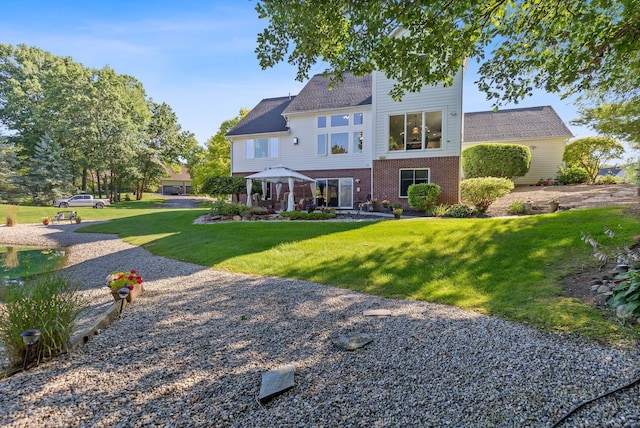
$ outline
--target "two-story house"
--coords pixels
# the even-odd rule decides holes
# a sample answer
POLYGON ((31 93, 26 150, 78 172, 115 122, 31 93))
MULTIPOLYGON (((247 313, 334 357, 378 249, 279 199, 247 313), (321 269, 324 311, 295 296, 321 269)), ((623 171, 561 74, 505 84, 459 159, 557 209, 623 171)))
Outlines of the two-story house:
MULTIPOLYGON (((343 82, 330 90, 329 79, 319 75, 314 76, 296 96, 264 99, 228 132, 227 137, 232 141, 231 154, 231 172, 237 176, 247 176, 280 164, 314 179, 315 183, 296 182, 293 190, 296 202, 302 198, 313 198, 317 204, 346 209, 372 198, 398 203, 407 208, 407 189, 413 183, 436 183, 442 187, 439 203, 458 203, 459 193, 462 118, 462 69, 451 86, 437 85, 424 88, 419 93, 406 93, 401 101, 394 101, 388 94, 394 82, 377 72, 365 76, 345 75, 343 82)), ((275 196, 276 192, 269 186, 267 193, 275 196)), ((285 187, 284 192, 292 191, 285 187)))

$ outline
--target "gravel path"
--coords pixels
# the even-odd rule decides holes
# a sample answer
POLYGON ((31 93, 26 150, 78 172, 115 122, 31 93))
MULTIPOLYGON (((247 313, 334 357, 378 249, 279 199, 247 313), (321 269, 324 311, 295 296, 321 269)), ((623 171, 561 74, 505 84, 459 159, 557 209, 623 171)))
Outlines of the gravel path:
MULTIPOLYGON (((426 302, 390 300, 302 281, 232 274, 154 256, 141 248, 133 247, 112 236, 72 233, 76 225, 45 227, 33 225, 12 228, 0 227, 0 243, 47 244, 70 246, 68 273, 85 280, 86 292, 95 302, 92 314, 112 301, 102 281, 111 270, 137 268, 144 277, 147 291, 102 333, 73 353, 0 381, 0 426, 105 426, 363 427, 411 426, 428 427, 547 427, 579 403, 632 380, 640 374, 640 353, 637 348, 625 350, 585 342, 567 335, 544 332, 519 324, 426 302), (262 372, 290 364, 295 365, 295 387, 262 406, 257 400, 262 372), (371 334, 374 342, 354 352, 341 351, 331 343, 337 336, 361 332, 371 334), (363 310, 389 309, 393 317, 364 317, 363 310)), ((567 420, 565 426, 640 427, 640 385, 592 403, 567 420)))

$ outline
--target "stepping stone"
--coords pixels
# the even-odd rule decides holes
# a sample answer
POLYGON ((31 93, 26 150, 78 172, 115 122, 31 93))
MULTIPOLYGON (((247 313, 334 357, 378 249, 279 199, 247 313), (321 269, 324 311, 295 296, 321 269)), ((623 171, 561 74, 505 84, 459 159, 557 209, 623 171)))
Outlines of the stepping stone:
POLYGON ((263 404, 275 397, 285 392, 294 386, 294 377, 295 365, 288 365, 283 367, 263 373, 262 376, 262 381, 259 396, 259 401, 263 404))
POLYGON ((333 341, 333 344, 337 347, 344 350, 351 351, 361 348, 373 341, 370 335, 365 333, 359 333, 348 336, 341 336, 336 340, 333 341))
POLYGON ((390 310, 382 309, 377 309, 373 310, 367 310, 363 312, 364 317, 365 316, 391 316, 392 314, 390 310))

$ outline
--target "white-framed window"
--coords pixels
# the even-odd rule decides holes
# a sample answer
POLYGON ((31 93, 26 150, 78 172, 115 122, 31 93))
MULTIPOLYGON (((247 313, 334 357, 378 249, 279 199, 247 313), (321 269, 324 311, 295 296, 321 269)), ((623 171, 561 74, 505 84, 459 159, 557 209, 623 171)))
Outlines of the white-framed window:
POLYGON ((443 111, 424 111, 422 112, 410 112, 392 115, 389 116, 389 126, 388 149, 390 151, 437 149, 442 148, 442 133, 443 111))
POLYGON ((347 126, 349 125, 350 115, 348 114, 336 114, 338 115, 333 115, 332 114, 330 124, 331 122, 331 127, 336 127, 347 126))
POLYGON ((317 139, 317 154, 320 156, 327 156, 328 152, 327 147, 328 138, 327 140, 327 134, 318 134, 317 139))
POLYGON ((351 153, 355 153, 359 154, 363 152, 364 112, 356 112, 354 113, 344 113, 327 116, 317 116, 317 123, 318 132, 317 137, 317 155, 322 156, 343 155, 351 153))
POLYGON ((330 137, 331 137, 331 154, 344 154, 348 153, 349 143, 349 133, 345 132, 343 133, 332 133, 330 137))
POLYGON ((410 185, 415 184, 425 183, 429 183, 430 175, 430 171, 427 167, 422 169, 399 169, 399 197, 404 198, 408 197, 408 189, 410 185))
POLYGON ((353 132, 353 153, 362 153, 363 149, 363 132, 361 131, 355 131, 357 132, 353 132))
POLYGON ((272 138, 246 139, 246 159, 263 158, 277 158, 279 155, 279 139, 274 137, 272 138))

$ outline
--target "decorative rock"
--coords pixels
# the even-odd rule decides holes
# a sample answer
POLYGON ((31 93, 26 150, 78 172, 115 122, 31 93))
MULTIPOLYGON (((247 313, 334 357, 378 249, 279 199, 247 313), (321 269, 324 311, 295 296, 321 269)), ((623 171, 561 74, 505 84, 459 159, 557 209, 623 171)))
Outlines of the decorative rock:
POLYGON ((595 298, 595 304, 599 306, 606 306, 609 298, 609 296, 604 294, 598 294, 595 298))
POLYGON ((390 310, 382 309, 376 309, 372 310, 367 310, 363 312, 364 317, 365 316, 391 316, 392 314, 390 310))
POLYGON ((598 286, 602 284, 603 283, 602 279, 595 279, 591 281, 590 285, 594 286, 598 286))
POLYGON ((591 289, 591 291, 597 292, 598 288, 602 285, 600 284, 594 284, 596 285, 592 285, 590 289, 591 289))
POLYGON ((341 335, 337 340, 332 341, 334 345, 343 350, 352 351, 363 347, 369 343, 373 340, 369 334, 363 333, 357 333, 346 337, 341 335))
POLYGON ((610 292, 610 288, 609 287, 605 285, 602 285, 598 287, 597 292, 599 293, 603 293, 610 292))
POLYGON ((628 319, 633 317, 633 313, 626 310, 626 305, 625 304, 618 306, 616 309, 616 316, 624 320, 624 319, 628 319))
POLYGON ((262 381, 259 396, 259 401, 263 404, 275 397, 285 392, 294 386, 294 377, 295 365, 288 365, 277 369, 269 371, 262 374, 262 381))

